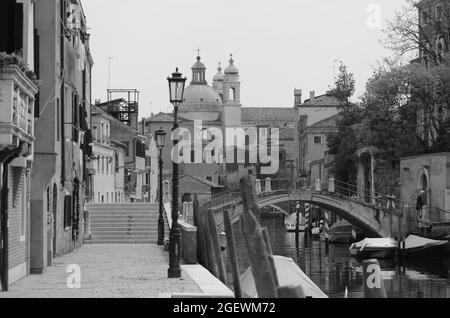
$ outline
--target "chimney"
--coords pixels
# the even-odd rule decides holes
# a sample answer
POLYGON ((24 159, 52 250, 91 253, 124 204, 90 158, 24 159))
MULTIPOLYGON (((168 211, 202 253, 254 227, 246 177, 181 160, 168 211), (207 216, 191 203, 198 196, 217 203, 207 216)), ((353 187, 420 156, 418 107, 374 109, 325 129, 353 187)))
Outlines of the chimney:
POLYGON ((315 91, 310 91, 310 101, 313 101, 315 98, 315 91))
POLYGON ((302 103, 302 90, 300 89, 294 89, 295 103, 295 107, 301 107, 302 103))

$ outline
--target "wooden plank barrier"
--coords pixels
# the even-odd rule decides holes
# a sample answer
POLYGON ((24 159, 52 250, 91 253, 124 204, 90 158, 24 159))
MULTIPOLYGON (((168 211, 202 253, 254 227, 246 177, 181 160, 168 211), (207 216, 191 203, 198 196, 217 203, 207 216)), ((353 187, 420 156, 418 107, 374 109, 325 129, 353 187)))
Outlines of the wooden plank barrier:
POLYGON ((240 185, 242 198, 243 210, 241 217, 242 232, 244 237, 249 257, 252 274, 254 279, 257 292, 259 298, 277 298, 276 284, 272 272, 272 267, 270 264, 266 246, 259 220, 254 214, 259 215, 259 210, 253 177, 249 175, 240 180, 240 185))
POLYGON ((239 269, 239 265, 237 255, 233 230, 230 215, 227 209, 224 213, 224 221, 227 243, 227 247, 233 279, 234 290, 235 294, 235 298, 239 299, 243 299, 243 294, 241 285, 239 269))

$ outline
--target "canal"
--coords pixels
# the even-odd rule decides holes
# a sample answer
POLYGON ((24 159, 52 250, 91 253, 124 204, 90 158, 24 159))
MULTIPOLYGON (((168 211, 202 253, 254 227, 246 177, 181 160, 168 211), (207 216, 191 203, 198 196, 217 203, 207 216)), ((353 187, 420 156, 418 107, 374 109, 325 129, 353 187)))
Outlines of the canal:
MULTIPOLYGON (((262 219, 262 226, 267 227, 270 237, 274 254, 292 258, 299 266, 330 298, 344 298, 347 287, 349 298, 363 298, 363 288, 361 263, 350 255, 348 245, 331 245, 327 249, 324 241, 316 240, 306 244, 302 233, 297 244, 295 233, 289 233, 285 231, 283 218, 262 219)), ((395 260, 380 262, 385 287, 389 298, 448 298, 450 294, 450 258, 441 260, 429 260, 408 262, 400 267, 395 260)), ((239 264, 241 275, 250 266, 244 240, 242 235, 240 221, 234 225, 239 264)), ((232 288, 232 277, 228 260, 226 260, 227 272, 227 281, 232 288)))

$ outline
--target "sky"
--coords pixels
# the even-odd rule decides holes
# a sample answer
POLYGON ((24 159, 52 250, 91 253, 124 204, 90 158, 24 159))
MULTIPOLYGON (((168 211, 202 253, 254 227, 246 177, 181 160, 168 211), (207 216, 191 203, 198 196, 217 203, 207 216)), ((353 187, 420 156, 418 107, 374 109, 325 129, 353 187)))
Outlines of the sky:
POLYGON ((355 76, 357 88, 356 97, 361 96, 378 60, 392 54, 379 42, 386 37, 383 30, 396 11, 406 4, 406 0, 200 0, 82 0, 91 37, 90 46, 94 61, 93 76, 93 99, 106 100, 106 91, 108 87, 109 62, 111 62, 111 88, 129 88, 141 90, 139 117, 148 117, 153 113, 173 111, 169 99, 167 78, 178 66, 190 83, 191 70, 200 47, 202 60, 207 68, 207 78, 210 86, 219 61, 225 69, 231 53, 240 72, 241 86, 241 101, 244 107, 294 107, 294 88, 303 89, 303 99, 308 99, 312 90, 318 95, 325 93, 334 83, 333 77, 341 60, 355 76))

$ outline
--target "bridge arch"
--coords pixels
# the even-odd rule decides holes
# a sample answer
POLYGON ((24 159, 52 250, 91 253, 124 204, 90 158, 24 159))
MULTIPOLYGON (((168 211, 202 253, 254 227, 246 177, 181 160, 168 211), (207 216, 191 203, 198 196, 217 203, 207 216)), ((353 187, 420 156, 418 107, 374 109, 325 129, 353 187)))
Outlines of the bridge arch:
MULTIPOLYGON (((395 229, 390 223, 390 218, 385 216, 380 224, 375 218, 375 207, 368 205, 332 194, 309 191, 298 190, 287 193, 276 193, 264 194, 259 197, 259 206, 260 208, 290 201, 298 201, 311 204, 328 210, 334 212, 354 225, 358 227, 369 236, 374 237, 389 237, 392 228, 395 229)), ((224 209, 231 210, 232 222, 238 222, 243 209, 240 198, 211 208, 215 216, 219 229, 223 229, 223 219, 220 212, 224 209)), ((380 215, 385 215, 382 211, 380 215)))

